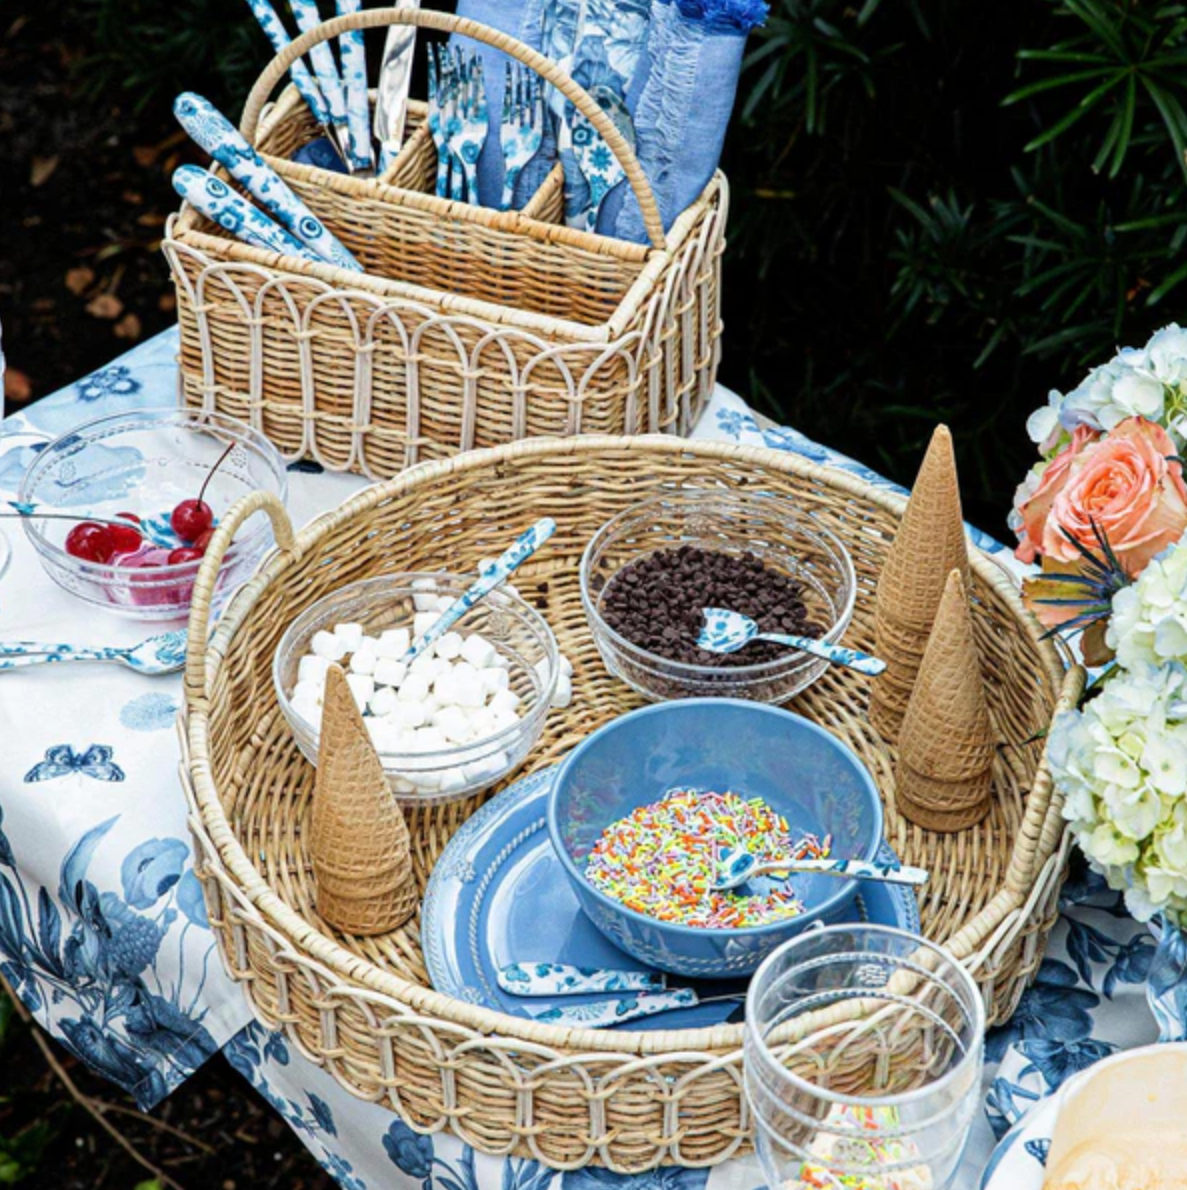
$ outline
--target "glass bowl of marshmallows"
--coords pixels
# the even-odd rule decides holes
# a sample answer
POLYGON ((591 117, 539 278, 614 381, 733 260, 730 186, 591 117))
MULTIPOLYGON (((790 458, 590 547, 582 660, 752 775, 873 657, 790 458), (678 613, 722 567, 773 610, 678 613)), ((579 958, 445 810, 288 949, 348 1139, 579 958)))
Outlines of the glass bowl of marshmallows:
POLYGON ((439 804, 464 798, 493 785, 521 764, 541 734, 549 708, 571 697, 571 667, 560 657, 553 633, 541 615, 505 586, 490 593, 443 636, 409 665, 402 660, 410 646, 474 580, 472 575, 410 573, 368 579, 345 586, 307 608, 285 631, 274 659, 273 676, 279 704, 305 757, 316 765, 325 679, 330 664, 341 664, 398 802, 410 805, 439 804))

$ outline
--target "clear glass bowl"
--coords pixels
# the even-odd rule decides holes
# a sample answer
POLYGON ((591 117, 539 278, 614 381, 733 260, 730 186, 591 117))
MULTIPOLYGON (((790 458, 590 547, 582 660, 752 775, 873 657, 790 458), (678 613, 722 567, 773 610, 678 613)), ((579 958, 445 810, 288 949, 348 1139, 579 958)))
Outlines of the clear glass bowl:
MULTIPOLYGON (((112 517, 130 511, 142 519, 162 547, 185 545, 172 534, 168 517, 179 501, 194 498, 228 445, 233 447, 211 477, 204 496, 218 522, 241 497, 261 488, 286 501, 288 479, 283 461, 269 441, 247 425, 225 415, 172 407, 119 414, 83 424, 43 447, 22 480, 19 500, 62 513, 112 517)), ((187 617, 199 560, 141 570, 80 559, 66 552, 64 544, 72 522, 33 516, 22 522, 47 574, 64 589, 95 606, 142 620, 169 620, 187 617)), ((270 522, 262 511, 247 519, 228 550, 219 573, 215 595, 218 603, 250 576, 273 540, 270 522)))
POLYGON ((946 1190, 955 1176, 973 1120, 982 1108, 981 1084, 985 1014, 980 992, 970 975, 946 950, 915 935, 888 927, 837 925, 802 934, 773 952, 756 972, 748 991, 744 1037, 744 1088, 755 1122, 756 1148, 768 1186, 775 1190, 800 1190, 809 1186, 852 1184, 946 1190))
MULTIPOLYGON (((453 630, 463 633, 480 633, 496 647, 508 666, 510 688, 521 697, 520 721, 493 735, 442 751, 419 753, 378 753, 398 802, 409 806, 446 803, 468 797, 497 783, 522 763, 542 732, 555 691, 559 672, 559 650, 551 629, 539 613, 514 594, 496 589, 466 613, 453 630)), ((279 644, 273 663, 273 679, 280 706, 305 757, 316 766, 320 728, 297 713, 291 703, 301 657, 308 653, 314 634, 342 622, 361 623, 369 636, 400 627, 412 628, 417 596, 458 597, 473 583, 475 577, 436 573, 407 573, 368 579, 345 586, 307 608, 288 628, 279 644)))
POLYGON ((609 626, 602 614, 605 590, 613 576, 627 564, 656 550, 686 545, 733 554, 752 553, 770 567, 801 582, 810 621, 825 628, 821 639, 833 644, 841 640, 853 617, 857 581, 848 551, 836 536, 784 497, 717 490, 675 490, 626 509, 602 526, 585 549, 580 566, 581 597, 592 635, 608 670, 650 700, 713 696, 748 699, 783 704, 822 676, 828 662, 793 648, 775 660, 756 664, 715 667, 672 661, 632 643, 609 626))

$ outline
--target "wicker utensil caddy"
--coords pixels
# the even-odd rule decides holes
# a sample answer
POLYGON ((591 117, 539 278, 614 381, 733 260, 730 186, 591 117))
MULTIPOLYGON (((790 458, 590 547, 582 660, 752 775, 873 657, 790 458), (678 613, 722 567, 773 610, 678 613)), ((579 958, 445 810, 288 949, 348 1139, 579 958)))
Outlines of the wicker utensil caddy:
POLYGON ((273 60, 250 94, 241 124, 244 135, 365 266, 362 275, 246 246, 185 205, 168 223, 163 245, 175 281, 181 337, 180 390, 184 404, 234 415, 267 435, 288 459, 311 458, 326 467, 386 479, 418 461, 539 435, 689 433, 713 387, 720 351, 719 290, 729 187, 720 172, 665 234, 649 184, 630 146, 593 100, 550 61, 519 42, 471 21, 436 12, 404 9, 370 11, 328 21, 273 60), (292 152, 321 133, 292 86, 267 110, 265 104, 291 62, 309 47, 346 30, 400 23, 468 36, 502 50, 536 70, 588 116, 622 164, 646 219, 650 247, 563 227, 562 173, 558 164, 521 212, 500 212, 435 197, 436 155, 420 103, 410 105, 410 137, 382 180, 361 180, 289 161, 292 152))
MULTIPOLYGON (((270 679, 273 654, 286 625, 311 603, 351 580, 412 569, 470 569, 546 511, 560 524, 552 543, 517 573, 516 585, 545 615, 575 668, 573 705, 554 713, 522 773, 554 763, 596 726, 640 704, 639 698, 603 668, 582 612, 577 575, 580 553, 599 525, 637 500, 677 486, 779 492, 813 513, 848 546, 858 575, 858 607, 846 641, 865 649, 873 644, 873 586, 905 501, 852 475, 789 454, 667 437, 592 437, 524 442, 423 465, 361 493, 294 536, 282 509, 262 494, 249 497, 229 515, 209 549, 194 592, 181 733, 198 873, 226 965, 266 1024, 278 1028, 357 1096, 387 1104, 420 1131, 451 1130, 481 1152, 527 1155, 559 1169, 597 1163, 625 1172, 667 1163, 707 1167, 748 1149, 752 1135, 742 1087, 741 1026, 636 1033, 565 1029, 512 1018, 441 995, 428 987, 416 920, 388 936, 366 939, 337 935, 317 917, 306 844, 314 770, 301 758, 278 707, 270 679), (208 646, 210 592, 220 557, 241 520, 262 507, 272 516, 280 547, 229 604, 208 646)), ((972 561, 975 628, 998 747, 992 813, 982 824, 955 834, 935 834, 910 825, 896 809, 892 754, 868 724, 866 680, 837 667, 790 704, 845 739, 874 773, 884 800, 886 836, 901 858, 933 873, 919 898, 923 929, 965 961, 983 991, 991 1024, 1006 1020, 1039 965, 1065 873, 1068 838, 1037 739, 1057 708, 1075 704, 1083 687, 1083 671, 1064 668, 1002 571, 980 553, 972 561)), ((417 880, 422 889, 445 843, 478 803, 473 801, 408 813, 417 880)), ((877 1053, 876 1039, 856 1035, 847 1046, 821 1045, 817 1059, 836 1054, 857 1081, 877 1053)), ((836 1021, 817 1013, 802 1026, 812 1036, 836 1021)))

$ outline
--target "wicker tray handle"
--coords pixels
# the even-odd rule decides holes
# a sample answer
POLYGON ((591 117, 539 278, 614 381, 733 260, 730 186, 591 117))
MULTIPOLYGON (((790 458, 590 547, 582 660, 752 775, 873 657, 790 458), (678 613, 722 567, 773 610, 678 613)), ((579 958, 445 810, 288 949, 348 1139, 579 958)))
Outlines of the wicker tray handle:
POLYGON ((235 535, 244 522, 257 511, 264 510, 270 518, 278 547, 287 553, 300 554, 291 521, 281 501, 270 492, 257 490, 243 497, 233 505, 219 524, 202 560, 194 583, 188 629, 185 676, 184 682, 187 699, 207 704, 207 693, 205 672, 210 616, 216 581, 226 553, 235 535))
POLYGON ((373 9, 337 17, 300 36, 274 57, 252 89, 245 106, 239 129, 247 140, 253 143, 262 111, 277 84, 285 76, 290 66, 312 47, 348 31, 395 25, 410 25, 469 37, 516 58, 561 92, 591 122, 619 162, 638 201, 652 247, 665 250, 667 242, 655 197, 640 163, 626 139, 591 96, 551 60, 520 41, 470 19, 425 9, 373 9))

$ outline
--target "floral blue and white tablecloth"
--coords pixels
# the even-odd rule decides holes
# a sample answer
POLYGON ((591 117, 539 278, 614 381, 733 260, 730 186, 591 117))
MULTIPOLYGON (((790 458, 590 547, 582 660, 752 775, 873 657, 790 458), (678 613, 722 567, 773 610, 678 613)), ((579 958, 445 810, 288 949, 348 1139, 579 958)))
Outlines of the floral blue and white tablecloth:
MULTIPOLYGON (((382 1107, 358 1101, 284 1041, 253 1022, 243 996, 224 974, 193 873, 173 724, 180 697, 181 678, 147 678, 111 666, 51 666, 0 678, 0 970, 36 1017, 74 1054, 151 1108, 219 1050, 298 1133, 320 1164, 348 1190, 610 1190, 629 1180, 640 1190, 719 1190, 757 1190, 763 1179, 752 1159, 704 1171, 665 1169, 628 1179, 594 1168, 558 1175, 533 1163, 478 1156, 451 1136, 419 1137, 382 1107)), ((1142 991, 1154 943, 1095 879, 1085 875, 1067 885, 1067 909, 1037 980, 1010 1023, 989 1035, 986 1113, 972 1137, 956 1190, 976 1190, 995 1141, 1023 1111, 1069 1076, 1109 1052, 1154 1040, 1156 1030, 1142 991)), ((133 408, 170 405, 176 401, 176 333, 168 332, 4 423, 0 443, 0 498, 12 498, 28 462, 47 441, 88 419, 133 408)), ((120 645, 143 639, 145 626, 90 610, 49 582, 24 537, 8 524, 13 560, 0 582, 0 638, 120 645)), ((874 473, 793 431, 761 424, 739 397, 719 387, 693 436, 785 449, 883 483, 874 473)), ((298 526, 358 490, 364 481, 300 464, 290 474, 290 512, 298 526)), ((1000 544, 977 532, 976 543, 1010 566, 1012 557, 1000 544)), ((1040 1163, 1044 1146, 1030 1140, 1027 1152, 1040 1163)))

